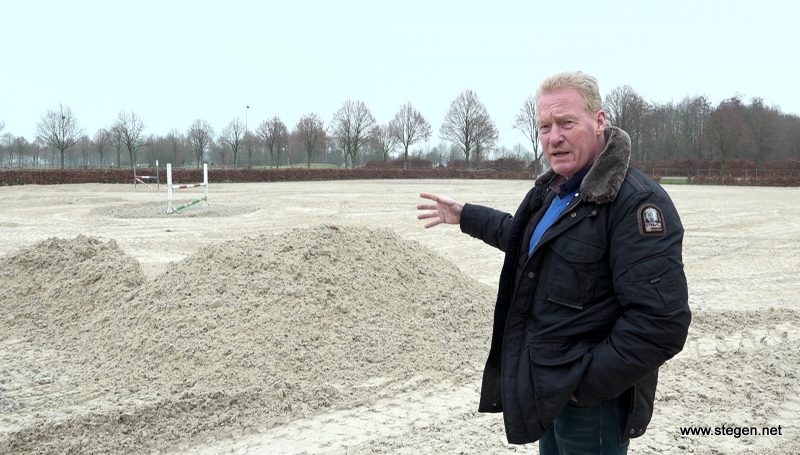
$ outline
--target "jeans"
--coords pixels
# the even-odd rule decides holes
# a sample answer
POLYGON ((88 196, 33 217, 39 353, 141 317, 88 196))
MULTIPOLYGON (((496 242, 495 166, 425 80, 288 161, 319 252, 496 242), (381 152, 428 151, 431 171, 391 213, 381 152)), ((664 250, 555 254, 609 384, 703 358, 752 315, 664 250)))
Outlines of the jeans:
POLYGON ((623 425, 628 413, 623 407, 620 399, 612 399, 598 405, 590 407, 578 407, 570 402, 539 441, 539 455, 622 455, 627 454, 629 439, 623 432, 623 425))

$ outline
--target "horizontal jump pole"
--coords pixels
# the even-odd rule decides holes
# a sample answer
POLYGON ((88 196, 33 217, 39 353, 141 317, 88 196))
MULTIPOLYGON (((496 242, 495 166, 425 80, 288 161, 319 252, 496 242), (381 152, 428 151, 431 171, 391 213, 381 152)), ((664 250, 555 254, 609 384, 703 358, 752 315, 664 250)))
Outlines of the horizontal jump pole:
POLYGON ((160 191, 160 185, 158 160, 157 159, 155 165, 156 175, 136 175, 136 166, 133 167, 134 190, 138 186, 136 185, 140 183, 145 185, 149 188, 152 188, 147 184, 146 180, 155 181, 157 185, 156 191, 160 191))
POLYGON ((174 189, 182 189, 199 187, 206 186, 206 183, 198 183, 194 184, 186 184, 182 185, 176 184, 172 185, 173 190, 174 189))
POLYGON ((135 178, 135 182, 137 182, 143 184, 149 188, 153 189, 152 188, 148 183, 144 181, 139 177, 138 176, 135 178))
POLYGON ((157 191, 161 189, 161 182, 158 177, 159 176, 158 167, 158 160, 156 160, 156 175, 136 175, 136 166, 133 166, 133 189, 136 189, 136 185, 140 183, 145 186, 152 189, 145 180, 156 181, 156 186, 155 190, 157 191))
POLYGON ((195 199, 183 205, 176 207, 175 207, 174 211, 177 212, 183 209, 187 208, 204 200, 205 199, 195 199))

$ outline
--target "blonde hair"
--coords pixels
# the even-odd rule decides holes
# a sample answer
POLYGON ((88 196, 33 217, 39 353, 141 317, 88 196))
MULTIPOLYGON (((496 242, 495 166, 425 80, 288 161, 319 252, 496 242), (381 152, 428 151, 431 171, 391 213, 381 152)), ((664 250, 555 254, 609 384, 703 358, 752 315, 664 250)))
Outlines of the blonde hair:
POLYGON ((600 95, 598 82, 596 78, 586 73, 579 71, 562 72, 549 77, 541 83, 536 93, 536 101, 538 106, 538 101, 541 95, 553 92, 562 89, 575 89, 580 93, 585 102, 586 107, 588 111, 594 113, 600 111, 603 107, 602 99, 600 95))

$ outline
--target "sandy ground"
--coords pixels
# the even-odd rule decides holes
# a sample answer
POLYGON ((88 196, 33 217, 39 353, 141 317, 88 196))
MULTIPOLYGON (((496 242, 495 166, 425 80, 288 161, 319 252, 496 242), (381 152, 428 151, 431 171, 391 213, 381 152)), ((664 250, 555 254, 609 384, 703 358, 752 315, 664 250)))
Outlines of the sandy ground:
MULTIPOLYGON (((476 414, 480 369, 487 353, 493 291, 503 258, 500 252, 464 235, 452 225, 425 231, 414 215, 419 191, 433 191, 512 212, 530 184, 524 181, 389 181, 211 185, 209 209, 191 209, 178 216, 163 215, 167 195, 125 185, 87 185, 0 187, 0 312, 0 453, 226 453, 239 454, 498 453, 535 452, 535 446, 505 445, 500 416, 476 414), (295 320, 297 314, 323 314, 319 302, 332 302, 341 315, 295 320), (217 323, 222 307, 238 329, 217 323), (261 350, 283 331, 290 340, 261 350), (311 339, 283 327, 310 327, 311 339), (386 304, 362 313, 358 309, 382 298, 386 304), (306 343, 316 348, 300 353, 285 348, 306 343), (462 292, 467 297, 451 302, 450 289, 462 292), (271 264, 269 270, 253 273, 263 261, 271 264), (356 349, 321 349, 339 343, 356 349), (297 312, 274 311, 283 303, 297 312), (249 270, 237 267, 244 256, 249 270), (272 327, 262 337, 258 327, 272 327), (446 343, 436 337, 450 333, 446 343)), ((686 228, 684 259, 695 317, 685 350, 662 368, 655 415, 647 434, 631 443, 631 453, 800 453, 800 312, 796 306, 800 287, 800 189, 668 186, 686 228), (724 427, 782 427, 780 436, 681 436, 679 426, 724 427)))

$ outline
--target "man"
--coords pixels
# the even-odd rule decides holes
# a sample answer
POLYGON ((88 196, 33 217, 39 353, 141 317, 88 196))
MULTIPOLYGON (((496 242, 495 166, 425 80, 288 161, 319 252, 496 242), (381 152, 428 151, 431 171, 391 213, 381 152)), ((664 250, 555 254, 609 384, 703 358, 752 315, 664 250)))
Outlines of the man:
POLYGON ((512 218, 511 214, 429 193, 420 196, 436 203, 419 204, 419 219, 429 219, 426 229, 442 223, 459 224, 462 231, 506 252, 494 314, 493 337, 483 377, 479 412, 502 412, 508 441, 517 444, 539 441, 540 454, 627 454, 628 438, 642 436, 651 418, 659 366, 683 348, 691 317, 682 260, 683 227, 673 204, 664 190, 650 178, 629 166, 630 138, 624 131, 607 125, 596 78, 581 72, 560 73, 543 81, 537 92, 537 118, 541 143, 551 169, 539 176, 512 218))

